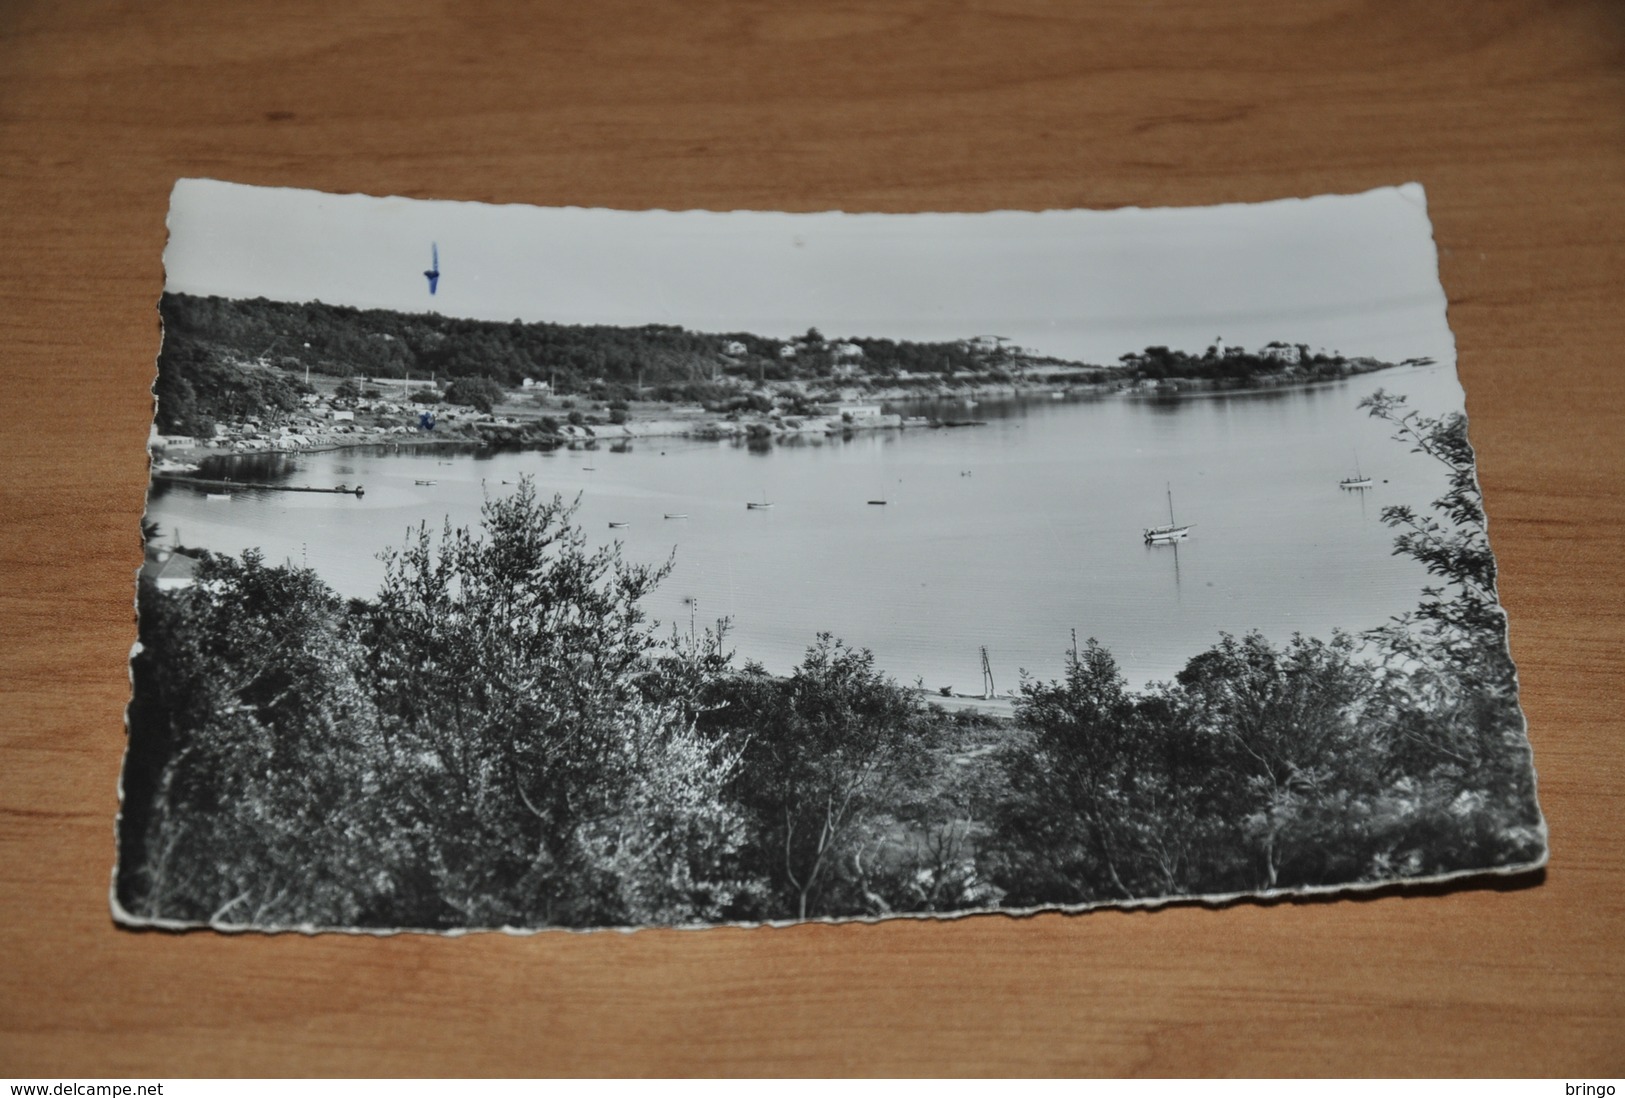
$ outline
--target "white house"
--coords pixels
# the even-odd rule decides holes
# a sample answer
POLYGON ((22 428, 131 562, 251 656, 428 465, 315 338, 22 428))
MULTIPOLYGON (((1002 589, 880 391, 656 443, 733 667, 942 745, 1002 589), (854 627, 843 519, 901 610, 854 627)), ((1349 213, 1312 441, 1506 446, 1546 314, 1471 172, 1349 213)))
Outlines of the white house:
POLYGON ((722 346, 723 353, 732 356, 739 356, 747 353, 747 347, 743 342, 735 340, 725 342, 722 346))
POLYGON ((161 550, 156 556, 148 559, 141 568, 141 577, 153 583, 158 590, 169 591, 184 589, 195 585, 197 561, 188 555, 161 550))
POLYGON ((1297 347, 1278 341, 1272 341, 1264 346, 1258 353, 1261 357, 1285 363, 1295 363, 1299 361, 1300 355, 1297 347))
POLYGON ((862 347, 854 343, 846 342, 830 344, 830 349, 835 358, 842 359, 862 358, 864 354, 862 347))

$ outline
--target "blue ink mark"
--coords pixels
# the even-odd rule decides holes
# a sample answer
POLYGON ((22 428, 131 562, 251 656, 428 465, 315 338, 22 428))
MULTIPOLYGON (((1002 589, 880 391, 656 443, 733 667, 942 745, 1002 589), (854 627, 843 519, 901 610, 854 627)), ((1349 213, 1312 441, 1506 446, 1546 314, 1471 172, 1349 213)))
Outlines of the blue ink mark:
POLYGON ((435 295, 440 274, 438 259, 438 248, 437 243, 432 243, 432 265, 430 269, 423 272, 428 281, 430 296, 435 295))
POLYGON ((419 419, 419 426, 421 430, 428 431, 434 430, 436 423, 436 417, 432 412, 428 411, 420 412, 419 419))

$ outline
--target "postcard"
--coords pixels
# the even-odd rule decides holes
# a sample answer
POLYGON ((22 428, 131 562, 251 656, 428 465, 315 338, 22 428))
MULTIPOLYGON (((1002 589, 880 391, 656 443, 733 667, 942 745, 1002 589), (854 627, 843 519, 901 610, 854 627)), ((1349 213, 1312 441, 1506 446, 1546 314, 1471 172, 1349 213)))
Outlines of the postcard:
POLYGON ((1021 913, 1342 891, 1539 869, 1547 844, 1422 187, 1208 208, 873 214, 551 209, 329 194, 183 179, 173 191, 124 771, 112 911, 126 925, 253 930, 435 931, 626 928, 1021 913))

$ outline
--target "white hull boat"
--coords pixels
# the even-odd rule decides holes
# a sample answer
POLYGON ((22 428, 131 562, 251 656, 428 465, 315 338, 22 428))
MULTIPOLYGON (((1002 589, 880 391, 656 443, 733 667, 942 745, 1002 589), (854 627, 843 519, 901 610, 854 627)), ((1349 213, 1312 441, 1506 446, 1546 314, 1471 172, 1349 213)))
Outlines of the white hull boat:
POLYGON ((1169 523, 1144 529, 1143 538, 1147 545, 1172 543, 1185 539, 1195 524, 1178 524, 1174 517, 1170 485, 1168 489, 1169 523))

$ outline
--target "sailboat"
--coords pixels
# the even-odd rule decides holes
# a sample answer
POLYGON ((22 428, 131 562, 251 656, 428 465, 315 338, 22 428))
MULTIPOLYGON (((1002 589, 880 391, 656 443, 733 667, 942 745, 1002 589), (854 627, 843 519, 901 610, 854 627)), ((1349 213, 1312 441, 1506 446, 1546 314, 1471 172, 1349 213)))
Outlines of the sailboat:
POLYGON ((773 503, 767 501, 765 490, 762 501, 758 502, 752 501, 746 501, 746 507, 750 510, 765 510, 773 507, 773 503))
POLYGON ((1373 484, 1372 478, 1364 476, 1360 470, 1357 454, 1355 454, 1356 465, 1356 474, 1351 477, 1346 477, 1339 482, 1340 488, 1350 490, 1360 490, 1372 488, 1373 484))
POLYGON ((1171 498, 1171 486, 1169 484, 1167 494, 1170 520, 1169 524, 1146 528, 1143 532, 1145 544, 1168 544, 1184 539, 1195 524, 1176 524, 1171 498))

